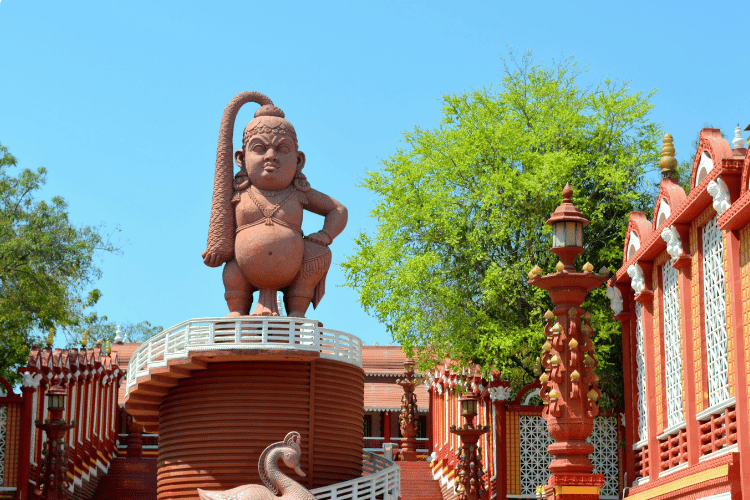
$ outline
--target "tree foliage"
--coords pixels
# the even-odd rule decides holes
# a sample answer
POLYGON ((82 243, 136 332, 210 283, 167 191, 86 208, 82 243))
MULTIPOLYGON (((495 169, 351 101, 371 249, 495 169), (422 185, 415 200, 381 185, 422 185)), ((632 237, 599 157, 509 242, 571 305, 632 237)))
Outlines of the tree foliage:
POLYGON ((17 160, 0 143, 0 375, 14 383, 18 378, 14 368, 25 362, 31 345, 40 343, 49 328, 75 326, 83 316, 84 309, 95 304, 100 296, 99 290, 89 288, 101 274, 93 260, 96 250, 117 251, 103 234, 101 227, 76 226, 69 220, 66 202, 60 197, 54 197, 48 202, 34 198, 45 182, 47 172, 43 167, 36 170, 24 169, 14 176, 10 172, 17 164, 17 160))
POLYGON ((83 338, 84 334, 87 334, 87 347, 106 342, 114 343, 115 338, 118 327, 128 342, 144 342, 155 334, 162 331, 164 327, 151 325, 150 321, 142 321, 138 323, 127 321, 119 323, 111 320, 105 315, 101 316, 94 312, 80 319, 77 324, 72 326, 66 330, 67 348, 78 347, 83 338))
MULTIPOLYGON (((562 199, 561 190, 569 181, 575 192, 573 201, 592 224, 584 230, 585 251, 578 263, 589 261, 598 269, 604 265, 613 271, 621 265, 624 232, 630 210, 651 210, 656 192, 643 175, 658 165, 661 128, 649 120, 651 94, 631 91, 627 83, 605 79, 599 86, 580 86, 582 72, 572 56, 546 66, 534 62, 529 52, 520 57, 513 54, 505 62, 501 85, 442 97, 444 117, 439 127, 429 130, 418 128, 404 133, 404 146, 382 163, 382 169, 368 174, 363 185, 378 196, 372 215, 378 220, 376 235, 361 233, 356 240, 356 252, 343 263, 348 285, 359 291, 361 304, 382 322, 409 354, 414 354, 423 368, 447 358, 481 364, 486 371, 497 367, 517 386, 531 382, 543 340, 543 313, 552 306, 545 292, 527 285, 527 272, 536 264, 546 272, 553 271, 558 258, 550 252, 551 228, 543 224, 562 199)), ((592 293, 584 306, 593 313, 600 377, 613 405, 621 404, 622 383, 619 326, 612 318, 603 288, 592 293)))

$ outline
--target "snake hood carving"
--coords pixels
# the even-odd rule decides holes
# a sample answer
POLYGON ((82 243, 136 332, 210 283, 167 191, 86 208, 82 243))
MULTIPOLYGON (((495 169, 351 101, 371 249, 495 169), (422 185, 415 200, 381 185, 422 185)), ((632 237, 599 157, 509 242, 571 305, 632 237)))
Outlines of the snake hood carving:
POLYGON ((315 500, 314 496, 304 487, 280 471, 277 462, 279 458, 299 475, 305 478, 305 474, 300 467, 301 451, 300 447, 301 435, 297 432, 289 432, 283 441, 272 444, 265 449, 259 459, 258 468, 261 479, 266 486, 254 484, 246 485, 223 491, 213 491, 197 490, 201 500, 275 500, 279 499, 292 500, 315 500))

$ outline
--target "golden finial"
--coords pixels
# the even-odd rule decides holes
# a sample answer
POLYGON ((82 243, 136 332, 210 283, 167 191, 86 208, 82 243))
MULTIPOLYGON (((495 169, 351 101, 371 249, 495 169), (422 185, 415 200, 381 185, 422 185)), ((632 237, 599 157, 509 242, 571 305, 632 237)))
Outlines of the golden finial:
POLYGON ((54 342, 55 329, 50 327, 49 332, 49 333, 46 340, 46 345, 51 348, 54 342))
POLYGON ((593 358, 587 355, 587 356, 584 357, 584 365, 587 367, 592 367, 594 363, 594 362, 593 358))
POLYGON ((559 357, 555 353, 550 359, 550 364, 553 366, 557 366, 559 365, 561 361, 559 357))
POLYGON ((582 317, 587 321, 590 321, 592 317, 592 314, 588 311, 584 313, 582 317))
POLYGON ((547 310, 544 315, 544 318, 549 321, 555 318, 555 316, 553 312, 549 310, 547 310))
POLYGON ((670 134, 666 134, 663 139, 663 145, 661 149, 661 153, 662 157, 659 163, 661 169, 662 177, 673 177, 678 163, 674 156, 675 156, 675 151, 673 143, 674 142, 673 138, 670 134))
POLYGON ((534 376, 539 377, 542 372, 541 361, 539 357, 537 357, 535 361, 534 370, 534 376))
POLYGON ((600 380, 599 376, 595 374, 594 375, 594 383, 598 383, 600 380))
POLYGON ((593 272, 593 266, 590 262, 586 262, 583 266, 582 268, 584 272, 589 273, 593 272))
POLYGON ((85 331, 80 342, 81 346, 84 348, 86 348, 88 341, 88 331, 85 331))
POLYGON ((557 334, 561 332, 562 330, 562 326, 558 323, 557 323, 551 327, 550 330, 553 334, 557 334))
POLYGON ((608 277, 610 275, 610 271, 608 267, 604 266, 599 270, 599 275, 604 277, 608 277))
POLYGON ((578 312, 576 308, 575 307, 571 307, 568 311, 568 314, 569 318, 575 318, 578 316, 578 312))
POLYGON ((110 355, 111 353, 111 345, 110 341, 107 341, 106 344, 105 351, 107 355, 110 355))
POLYGON ((548 352, 551 351, 552 347, 549 341, 546 341, 542 348, 544 352, 548 352))
POLYGON ((555 388, 548 393, 550 401, 555 401, 559 399, 559 393, 555 388))
POLYGON ((576 370, 574 370, 570 375, 570 379, 573 381, 579 381, 580 379, 580 375, 578 371, 576 370))
POLYGON ((528 274, 529 279, 533 279, 536 277, 541 276, 543 271, 542 270, 538 265, 535 265, 528 274))
POLYGON ((571 350, 576 350, 578 347, 578 341, 574 338, 572 338, 569 343, 568 345, 571 350))
POLYGON ((543 384, 548 382, 549 380, 549 376, 547 373, 543 373, 539 378, 540 383, 542 383, 543 384))
POLYGON ((599 397, 599 396, 596 390, 592 389, 588 392, 587 396, 588 400, 594 402, 595 400, 596 402, 599 397))
POLYGON ((556 269, 558 272, 562 272, 563 271, 565 267, 563 263, 561 261, 557 261, 559 262, 556 265, 556 269))
POLYGON ((585 334, 590 334, 592 330, 591 331, 591 327, 587 324, 584 324, 582 327, 582 332, 585 334))

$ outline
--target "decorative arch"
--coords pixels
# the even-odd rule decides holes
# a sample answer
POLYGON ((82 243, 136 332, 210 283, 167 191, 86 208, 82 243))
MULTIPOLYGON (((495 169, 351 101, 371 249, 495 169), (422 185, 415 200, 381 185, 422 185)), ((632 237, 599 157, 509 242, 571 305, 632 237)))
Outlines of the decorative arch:
POLYGON ((8 381, 2 377, 0 377, 0 397, 17 396, 14 392, 12 387, 8 381))
POLYGON ((661 183, 660 192, 657 198, 654 209, 655 217, 651 228, 654 230, 663 225, 673 212, 674 213, 686 198, 685 192, 675 179, 669 178, 664 178, 661 183))
POLYGON ((626 233, 623 260, 623 264, 629 261, 638 251, 643 243, 647 241, 651 234, 652 230, 652 223, 646 217, 645 212, 631 212, 629 215, 628 227, 626 233))
POLYGON ((691 179, 691 190, 700 184, 717 165, 720 165, 722 160, 727 158, 731 158, 733 153, 729 142, 722 138, 720 129, 705 128, 701 130, 699 138, 699 146, 696 152, 691 179))
POLYGON ((536 391, 537 395, 541 386, 540 381, 536 380, 534 382, 522 388, 517 395, 512 404, 518 405, 525 404, 524 401, 526 401, 527 395, 528 393, 528 398, 530 398, 535 394, 534 391, 536 391))

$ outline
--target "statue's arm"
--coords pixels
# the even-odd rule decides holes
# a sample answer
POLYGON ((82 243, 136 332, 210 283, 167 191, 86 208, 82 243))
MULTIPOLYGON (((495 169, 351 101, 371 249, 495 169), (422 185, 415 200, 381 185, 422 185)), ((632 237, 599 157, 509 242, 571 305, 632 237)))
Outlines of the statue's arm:
POLYGON ((324 216, 325 220, 322 230, 307 236, 307 239, 316 243, 327 246, 343 231, 347 223, 348 217, 348 211, 341 203, 329 196, 314 189, 310 189, 309 193, 306 193, 307 199, 306 209, 319 215, 324 216))

